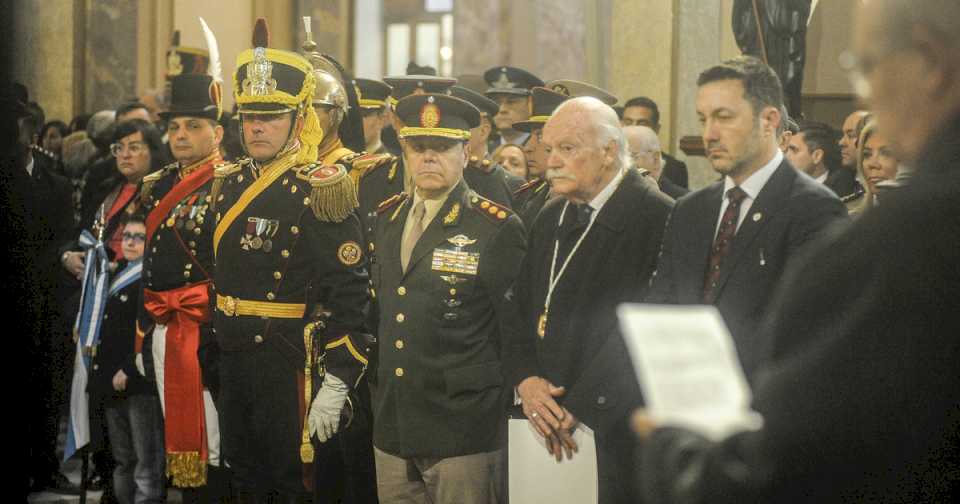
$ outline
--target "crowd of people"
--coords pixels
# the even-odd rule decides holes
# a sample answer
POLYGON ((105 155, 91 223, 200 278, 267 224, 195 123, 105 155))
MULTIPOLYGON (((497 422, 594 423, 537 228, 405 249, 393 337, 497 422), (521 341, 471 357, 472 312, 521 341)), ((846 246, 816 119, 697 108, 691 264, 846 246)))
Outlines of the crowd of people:
POLYGON ((864 106, 837 125, 787 115, 781 80, 763 60, 743 55, 702 70, 692 99, 702 126, 703 153, 718 177, 704 188, 691 187, 687 167, 659 144, 660 108, 647 96, 621 100, 593 84, 566 79, 545 82, 525 69, 498 65, 480 76, 442 77, 424 66, 381 80, 357 78, 308 39, 300 53, 270 48, 263 20, 254 27, 253 47, 237 55, 233 112, 224 111, 216 51, 174 46, 168 51, 168 90, 69 121, 50 120, 21 84, 5 86, 2 100, 16 112, 17 149, 4 180, 21 252, 13 260, 33 296, 17 305, 29 322, 25 491, 80 492, 62 473, 56 445, 61 422, 68 424, 66 455, 93 453, 89 486, 122 503, 165 502, 168 487, 180 488, 185 502, 405 502, 486 503, 507 501, 506 419, 526 418, 556 462, 581 456, 573 431, 584 424, 595 434, 599 502, 944 501, 960 486, 960 403, 953 303, 958 296, 958 115, 960 111, 960 11, 953 0, 875 0, 857 8, 852 75, 864 106), (649 416, 616 316, 617 306, 629 302, 716 306, 728 327, 764 425, 717 441, 649 416))

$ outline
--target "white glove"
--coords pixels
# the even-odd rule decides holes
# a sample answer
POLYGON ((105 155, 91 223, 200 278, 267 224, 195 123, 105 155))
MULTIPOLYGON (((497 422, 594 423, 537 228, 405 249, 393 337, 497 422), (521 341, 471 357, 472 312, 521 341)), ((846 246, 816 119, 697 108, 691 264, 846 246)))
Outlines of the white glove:
POLYGON ((342 380, 328 373, 325 375, 323 384, 312 402, 308 419, 309 431, 311 436, 316 436, 320 442, 325 442, 332 437, 338 430, 341 411, 347 398, 348 388, 342 380))
POLYGON ((141 376, 146 377, 145 369, 143 361, 143 353, 136 353, 135 358, 135 365, 137 370, 141 376))

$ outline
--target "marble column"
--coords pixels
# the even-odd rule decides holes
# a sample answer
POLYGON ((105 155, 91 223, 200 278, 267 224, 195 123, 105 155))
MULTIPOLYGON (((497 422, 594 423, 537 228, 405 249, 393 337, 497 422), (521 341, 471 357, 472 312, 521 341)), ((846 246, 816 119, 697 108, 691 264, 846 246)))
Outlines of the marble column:
POLYGON ((136 96, 137 59, 137 3, 118 0, 87 0, 85 7, 85 44, 83 60, 83 85, 84 91, 83 110, 93 112, 105 109, 114 109, 123 102, 136 96))
MULTIPOLYGON (((701 128, 696 111, 696 81, 701 71, 722 61, 722 24, 721 2, 704 2, 700 0, 677 0, 677 38, 675 58, 675 97, 673 110, 674 118, 672 129, 674 141, 671 145, 680 158, 685 158, 676 146, 680 137, 701 134, 701 128)), ((698 188, 708 185, 717 179, 717 174, 713 170, 708 160, 702 157, 690 157, 685 159, 688 169, 690 188, 698 188)), ((728 23, 726 30, 731 31, 728 23)))
POLYGON ((482 74, 487 68, 504 63, 508 57, 504 50, 509 40, 509 30, 503 29, 509 21, 504 15, 506 11, 499 1, 480 2, 458 1, 454 3, 454 12, 453 75, 470 74, 482 74))
POLYGON ((23 0, 18 3, 13 24, 16 28, 11 38, 12 45, 11 58, 13 79, 22 83, 29 89, 30 99, 40 104, 45 110, 47 120, 59 119, 68 122, 84 108, 74 95, 75 67, 75 23, 77 3, 71 0, 23 0))

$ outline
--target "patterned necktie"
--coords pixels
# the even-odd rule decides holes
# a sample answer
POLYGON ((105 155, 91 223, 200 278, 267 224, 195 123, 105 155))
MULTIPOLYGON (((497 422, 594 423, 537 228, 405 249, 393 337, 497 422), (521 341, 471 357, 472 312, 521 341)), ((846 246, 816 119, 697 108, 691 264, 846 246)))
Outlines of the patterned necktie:
POLYGON ((727 191, 726 196, 729 201, 722 217, 716 237, 710 252, 703 288, 703 303, 712 304, 715 300, 715 291, 720 275, 721 265, 730 248, 731 243, 735 235, 739 218, 741 204, 747 195, 740 187, 735 186, 727 191))
POLYGON ((413 208, 411 217, 413 220, 409 234, 402 244, 401 251, 401 263, 403 271, 406 272, 414 247, 424 231, 423 220, 425 213, 425 206, 423 201, 419 201, 413 208))

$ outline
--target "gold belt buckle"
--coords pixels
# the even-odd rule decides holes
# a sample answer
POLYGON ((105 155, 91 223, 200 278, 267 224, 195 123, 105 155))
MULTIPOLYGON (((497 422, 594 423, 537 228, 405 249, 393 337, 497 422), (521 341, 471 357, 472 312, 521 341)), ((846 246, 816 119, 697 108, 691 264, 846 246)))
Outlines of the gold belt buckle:
POLYGON ((231 296, 224 296, 224 301, 222 310, 224 314, 231 317, 236 315, 236 311, 238 299, 231 296))

